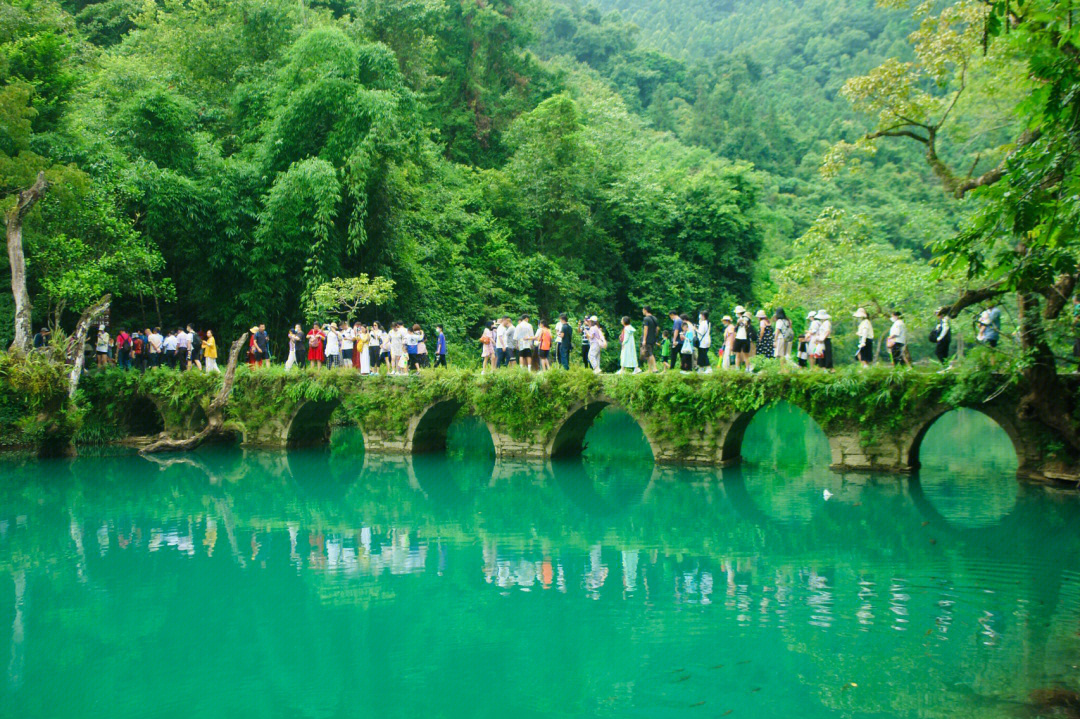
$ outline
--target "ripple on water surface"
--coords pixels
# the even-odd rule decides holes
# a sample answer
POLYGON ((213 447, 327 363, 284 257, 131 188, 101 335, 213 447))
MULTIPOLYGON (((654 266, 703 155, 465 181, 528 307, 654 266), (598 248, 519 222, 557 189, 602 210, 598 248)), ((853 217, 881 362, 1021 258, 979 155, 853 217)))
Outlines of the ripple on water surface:
POLYGON ((7 628, 0 666, 0 717, 234 716, 647 717, 1033 717, 1026 702, 1033 689, 1080 685, 1080 523, 1074 496, 1017 484, 1009 439, 980 414, 949 413, 935 424, 921 445, 922 470, 912 477, 832 474, 826 438, 807 416, 782 404, 759 413, 745 433, 744 466, 722 470, 655 467, 639 426, 626 414, 606 409, 586 438, 585 458, 542 463, 495 461, 485 425, 461 416, 452 424, 446 453, 413 457, 365 457, 362 434, 338 431, 330 447, 278 453, 219 448, 150 460, 124 453, 53 462, 13 461, 0 468, 0 627, 7 628))

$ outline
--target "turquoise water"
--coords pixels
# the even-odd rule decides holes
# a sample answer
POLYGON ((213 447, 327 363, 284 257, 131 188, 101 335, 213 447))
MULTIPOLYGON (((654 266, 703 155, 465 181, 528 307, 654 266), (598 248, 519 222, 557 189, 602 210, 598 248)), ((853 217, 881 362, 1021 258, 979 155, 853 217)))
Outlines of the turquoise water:
POLYGON ((8 460, 0 470, 0 717, 851 717, 1058 717, 1030 702, 1033 690, 1080 687, 1080 512, 1074 492, 1018 484, 1010 441, 988 420, 973 412, 950 413, 935 424, 922 449, 923 468, 917 477, 832 474, 826 439, 804 414, 782 406, 760 413, 747 431, 743 466, 720 471, 654 467, 635 423, 623 414, 600 415, 583 460, 549 463, 495 462, 482 424, 455 422, 447 456, 402 458, 364 457, 362 437, 340 430, 330 447, 277 454, 220 447, 153 459, 114 453, 65 461, 8 460))

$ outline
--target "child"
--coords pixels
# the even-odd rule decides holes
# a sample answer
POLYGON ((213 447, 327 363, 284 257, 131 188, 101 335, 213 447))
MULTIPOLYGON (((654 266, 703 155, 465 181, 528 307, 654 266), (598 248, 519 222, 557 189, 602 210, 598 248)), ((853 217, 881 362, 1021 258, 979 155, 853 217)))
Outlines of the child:
POLYGON ((685 374, 693 371, 693 360, 695 349, 696 329, 692 323, 684 322, 683 327, 684 338, 680 352, 681 372, 685 374))
POLYGON ((549 328, 546 320, 539 320, 539 332, 537 340, 538 346, 538 356, 541 370, 546 370, 550 369, 550 354, 552 343, 552 334, 549 328))
POLYGON ((670 365, 672 345, 671 338, 671 330, 664 330, 662 333, 662 341, 659 352, 661 360, 661 364, 666 367, 670 365))
POLYGON ((620 359, 620 367, 619 374, 630 371, 636 374, 641 372, 637 359, 637 347, 634 339, 635 331, 628 316, 622 316, 621 323, 623 328, 620 337, 620 344, 621 348, 620 359))

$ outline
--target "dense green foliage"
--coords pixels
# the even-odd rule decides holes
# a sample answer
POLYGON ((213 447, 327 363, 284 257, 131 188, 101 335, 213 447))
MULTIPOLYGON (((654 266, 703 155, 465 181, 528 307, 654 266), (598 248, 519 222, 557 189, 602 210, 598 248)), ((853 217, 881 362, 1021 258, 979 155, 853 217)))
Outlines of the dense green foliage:
POLYGON ((644 302, 685 307, 725 305, 748 297, 766 220, 759 205, 762 182, 749 167, 661 132, 586 67, 564 60, 541 61, 531 48, 539 36, 538 5, 530 0, 298 3, 287 0, 203 0, 187 3, 75 2, 5 0, 0 29, 4 98, 0 111, 11 138, 0 165, 18 165, 6 185, 20 187, 36 169, 47 168, 54 185, 26 234, 36 319, 63 324, 104 290, 120 296, 111 315, 123 324, 199 322, 223 336, 264 320, 275 338, 304 315, 315 290, 333 279, 365 275, 394 282, 391 299, 364 315, 444 324, 452 337, 460 337, 497 313, 628 313, 644 302), (78 190, 77 210, 58 217, 64 198, 78 190))

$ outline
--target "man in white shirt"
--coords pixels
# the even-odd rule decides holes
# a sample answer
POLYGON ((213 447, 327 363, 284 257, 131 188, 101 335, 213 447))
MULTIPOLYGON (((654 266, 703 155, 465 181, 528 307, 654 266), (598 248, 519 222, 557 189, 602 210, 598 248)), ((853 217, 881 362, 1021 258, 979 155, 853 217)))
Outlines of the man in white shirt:
POLYGON ((893 310, 891 315, 893 322, 888 335, 887 341, 891 354, 894 366, 902 365, 907 363, 904 351, 906 344, 906 326, 902 318, 902 313, 898 310, 893 310))
POLYGON ((495 334, 495 344, 496 366, 498 368, 506 366, 509 360, 508 347, 508 341, 509 321, 508 317, 503 316, 497 324, 495 334))
POLYGON ((350 324, 346 323, 341 333, 341 349, 342 363, 345 367, 351 365, 356 335, 354 328, 350 324))
POLYGON ((163 338, 159 328, 155 327, 148 336, 147 340, 149 345, 148 354, 151 367, 159 367, 161 362, 163 338))
POLYGON ((528 314, 522 314, 515 331, 515 335, 519 365, 525 368, 529 368, 531 364, 532 353, 532 347, 534 336, 534 329, 530 322, 528 314))

